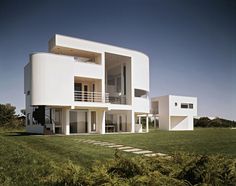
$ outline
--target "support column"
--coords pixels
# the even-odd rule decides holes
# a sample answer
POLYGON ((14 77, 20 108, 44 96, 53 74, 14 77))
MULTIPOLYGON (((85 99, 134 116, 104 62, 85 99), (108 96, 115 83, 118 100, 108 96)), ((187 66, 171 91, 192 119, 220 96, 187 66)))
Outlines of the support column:
POLYGON ((101 134, 105 134, 105 110, 101 110, 103 111, 100 111, 101 115, 101 123, 100 132, 101 134))
POLYGON ((120 122, 123 122, 121 121, 120 120, 120 115, 117 115, 116 121, 117 125, 117 132, 121 131, 120 130, 120 122))
POLYGON ((63 108, 62 113, 63 111, 63 132, 65 135, 69 135, 70 133, 70 117, 69 113, 70 109, 66 108, 63 108))
POLYGON ((134 133, 135 131, 135 115, 133 111, 134 110, 130 111, 131 115, 130 122, 131 120, 131 133, 134 133))
POLYGON ((149 132, 149 119, 147 114, 146 117, 146 132, 149 132))
MULTIPOLYGON (((106 84, 105 80, 107 80, 106 77, 105 70, 103 70, 103 77, 101 81, 101 87, 102 97, 102 101, 104 104, 106 100, 105 99, 105 94, 106 90, 105 86, 106 84)), ((104 51, 101 55, 101 64, 105 69, 105 54, 104 51)))
POLYGON ((87 133, 90 133, 91 131, 91 112, 92 111, 88 110, 87 115, 87 133))
POLYGON ((140 125, 141 123, 141 116, 138 116, 138 119, 140 125))

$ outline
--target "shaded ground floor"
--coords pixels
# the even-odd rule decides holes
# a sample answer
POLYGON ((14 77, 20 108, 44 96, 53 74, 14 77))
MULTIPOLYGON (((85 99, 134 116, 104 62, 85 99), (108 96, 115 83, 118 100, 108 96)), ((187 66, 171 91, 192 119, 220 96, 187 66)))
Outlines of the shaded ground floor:
MULTIPOLYGON (((139 113, 136 113, 131 110, 109 110, 102 108, 80 108, 72 109, 68 107, 57 107, 41 106, 33 107, 32 110, 27 112, 26 127, 27 132, 35 133, 50 134, 63 134, 67 135, 74 134, 91 134, 120 133, 148 132, 148 115, 146 120, 147 122, 145 126, 141 124, 140 119, 139 113)), ((142 117, 145 117, 143 114, 142 117)))

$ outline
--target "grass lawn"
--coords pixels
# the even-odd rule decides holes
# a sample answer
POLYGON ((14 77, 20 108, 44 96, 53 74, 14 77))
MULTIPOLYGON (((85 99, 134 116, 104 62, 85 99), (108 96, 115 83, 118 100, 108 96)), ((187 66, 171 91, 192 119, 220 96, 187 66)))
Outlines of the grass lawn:
POLYGON ((227 156, 236 157, 236 130, 231 129, 227 128, 197 128, 193 131, 168 131, 152 130, 148 133, 138 134, 121 134, 111 135, 113 134, 105 135, 97 135, 81 136, 71 137, 74 138, 82 138, 113 142, 120 144, 128 145, 154 151, 155 152, 169 153, 180 152, 187 152, 201 154, 222 154, 227 156))
MULTIPOLYGON (((0 186, 2 182, 6 185, 13 185, 8 183, 16 183, 24 185, 32 185, 32 183, 40 183, 36 180, 51 174, 50 173, 53 169, 54 165, 58 167, 71 161, 73 164, 81 166, 87 169, 91 167, 96 160, 103 162, 114 158, 115 149, 83 143, 77 140, 80 139, 92 139, 102 141, 114 142, 114 143, 127 145, 140 148, 169 154, 182 151, 199 154, 222 154, 228 157, 236 157, 236 130, 228 129, 195 129, 194 131, 184 132, 168 132, 157 130, 153 130, 149 133, 137 134, 125 134, 91 135, 65 136, 54 136, 32 135, 27 135, 23 132, 14 132, 0 131, 0 186)), ((130 153, 121 153, 126 157, 137 156, 130 153)))
MULTIPOLYGON (((10 148, 14 152, 14 147, 18 147, 34 157, 42 157, 60 163, 64 163, 69 160, 84 167, 90 166, 94 161, 98 160, 105 161, 110 158, 113 158, 115 151, 114 149, 79 142, 78 139, 91 139, 116 143, 149 150, 156 152, 166 153, 171 154, 177 152, 186 152, 200 154, 221 154, 232 157, 236 157, 236 130, 225 128, 198 128, 193 131, 175 132, 171 132, 156 130, 152 130, 148 133, 138 134, 118 134, 96 135, 61 136, 46 136, 24 135, 24 133, 6 132, 1 132, 0 135, 1 146, 0 151, 0 155, 4 155, 4 149, 11 154, 10 148)), ((135 156, 129 153, 124 153, 125 156, 135 156)))

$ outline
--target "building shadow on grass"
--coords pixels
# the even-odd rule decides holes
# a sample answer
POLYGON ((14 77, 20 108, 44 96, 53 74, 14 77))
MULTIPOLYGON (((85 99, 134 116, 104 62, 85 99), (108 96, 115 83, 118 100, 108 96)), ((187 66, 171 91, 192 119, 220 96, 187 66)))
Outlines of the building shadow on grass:
POLYGON ((13 137, 18 136, 43 136, 41 134, 33 133, 25 132, 21 131, 23 132, 17 131, 9 131, 11 132, 7 132, 6 131, 5 136, 15 136, 13 137))

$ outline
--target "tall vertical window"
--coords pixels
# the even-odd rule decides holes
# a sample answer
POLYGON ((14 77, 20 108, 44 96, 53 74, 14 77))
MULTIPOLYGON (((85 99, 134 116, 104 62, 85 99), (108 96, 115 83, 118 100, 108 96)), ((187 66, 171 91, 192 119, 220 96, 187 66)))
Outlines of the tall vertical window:
POLYGON ((124 87, 124 95, 126 95, 126 66, 124 66, 123 69, 123 73, 124 87))
POLYGON ((91 111, 91 131, 96 131, 96 111, 91 111))

